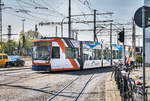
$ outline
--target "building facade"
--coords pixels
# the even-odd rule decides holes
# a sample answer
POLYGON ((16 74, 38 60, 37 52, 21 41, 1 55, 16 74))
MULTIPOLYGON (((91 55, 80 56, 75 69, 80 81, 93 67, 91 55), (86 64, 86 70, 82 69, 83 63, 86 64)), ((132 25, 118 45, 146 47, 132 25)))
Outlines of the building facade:
MULTIPOLYGON (((147 29, 146 27, 145 40, 145 50, 146 48, 145 53, 146 51, 145 56, 146 61, 144 62, 146 62, 146 66, 150 66, 150 27, 148 27, 147 29)), ((144 0, 144 4, 145 6, 149 6, 150 8, 150 0, 144 0)))

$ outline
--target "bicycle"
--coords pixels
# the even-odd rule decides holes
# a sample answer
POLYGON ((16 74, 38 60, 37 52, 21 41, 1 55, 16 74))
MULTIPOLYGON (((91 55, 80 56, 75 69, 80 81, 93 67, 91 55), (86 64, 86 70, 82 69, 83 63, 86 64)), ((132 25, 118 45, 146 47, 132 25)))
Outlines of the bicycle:
MULTIPOLYGON (((133 92, 134 95, 133 96, 134 100, 132 101, 142 101, 144 98, 144 89, 143 84, 141 85, 136 85, 136 87, 133 92)), ((149 87, 150 89, 150 86, 145 86, 145 100, 148 101, 148 95, 147 97, 148 89, 149 87)))
POLYGON ((132 91, 134 87, 132 86, 135 84, 134 80, 131 79, 133 78, 129 78, 130 72, 131 72, 133 68, 122 64, 123 63, 118 63, 120 64, 117 64, 113 67, 114 71, 112 72, 112 76, 114 73, 114 78, 118 87, 119 91, 120 89, 120 94, 122 101, 132 101, 133 97, 132 99, 132 91))

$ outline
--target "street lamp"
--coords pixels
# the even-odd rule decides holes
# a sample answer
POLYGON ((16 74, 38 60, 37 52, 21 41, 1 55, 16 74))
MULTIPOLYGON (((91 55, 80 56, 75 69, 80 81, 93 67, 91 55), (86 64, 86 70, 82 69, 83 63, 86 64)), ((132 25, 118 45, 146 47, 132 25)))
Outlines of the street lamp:
POLYGON ((103 44, 104 40, 101 40, 101 50, 102 48, 101 55, 102 53, 101 60, 101 65, 103 68, 103 61, 104 57, 103 44))
POLYGON ((22 19, 22 30, 23 36, 22 37, 23 45, 22 50, 24 48, 25 50, 25 40, 24 29, 24 25, 25 19, 22 19))
MULTIPOLYGON (((63 27, 64 21, 66 18, 70 18, 68 17, 64 17, 61 22, 61 37, 63 37, 63 27)), ((79 21, 76 19, 72 18, 70 19, 74 20, 79 21)), ((75 35, 70 35, 73 37, 75 35)), ((72 31, 72 30, 71 29, 71 31, 72 31)))
POLYGON ((24 34, 24 25, 25 19, 22 19, 22 26, 23 36, 24 34))
POLYGON ((61 22, 61 37, 63 37, 63 24, 65 19, 69 17, 64 17, 61 22))

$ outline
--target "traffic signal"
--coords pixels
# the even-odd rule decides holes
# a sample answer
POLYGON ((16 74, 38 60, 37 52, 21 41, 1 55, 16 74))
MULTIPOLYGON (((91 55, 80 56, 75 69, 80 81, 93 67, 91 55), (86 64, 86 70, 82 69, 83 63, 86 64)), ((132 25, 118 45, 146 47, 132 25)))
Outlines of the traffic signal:
POLYGON ((24 34, 23 36, 23 47, 25 47, 25 44, 26 40, 24 34))
POLYGON ((118 40, 121 42, 124 42, 124 31, 120 31, 122 32, 119 32, 118 36, 118 40))

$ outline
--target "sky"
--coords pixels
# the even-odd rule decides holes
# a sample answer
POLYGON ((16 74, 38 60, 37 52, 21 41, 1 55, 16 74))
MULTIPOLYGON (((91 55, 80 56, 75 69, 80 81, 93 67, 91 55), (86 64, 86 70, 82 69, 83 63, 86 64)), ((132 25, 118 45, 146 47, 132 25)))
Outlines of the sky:
MULTIPOLYGON (((31 30, 35 30, 34 29, 35 24, 39 24, 41 22, 56 22, 54 21, 61 22, 63 18, 65 22, 69 20, 66 18, 68 15, 68 0, 1 0, 4 4, 3 11, 2 10, 3 21, 2 19, 3 25, 3 34, 5 34, 9 31, 7 31, 7 26, 10 25, 12 26, 12 33, 15 34, 19 34, 20 31, 21 33, 22 27, 22 19, 25 19, 25 31, 31 30)), ((142 0, 73 0, 71 1, 72 5, 72 15, 79 14, 93 14, 93 9, 97 9, 97 13, 102 13, 111 12, 115 13, 111 16, 107 15, 101 16, 97 16, 97 20, 107 20, 111 19, 115 21, 112 23, 126 23, 131 22, 135 12, 138 8, 142 6, 144 1, 142 0)), ((38 31, 44 36, 50 36, 54 37, 55 35, 55 31, 56 25, 51 25, 49 26, 38 26, 38 31)), ((81 40, 93 40, 93 32, 78 32, 78 39, 81 40)), ((93 28, 93 24, 72 24, 72 29, 91 29, 93 28)), ((87 16, 85 17, 73 17, 72 21, 79 21, 86 20, 93 21, 93 16, 87 16)), ((67 37, 68 33, 68 25, 64 24, 64 36, 67 37)), ((100 36, 98 40, 106 40, 107 43, 109 38, 109 37, 104 36, 100 36)), ((60 26, 61 25, 57 25, 58 27, 58 36, 60 36, 61 35, 60 26)), ((103 34, 109 34, 109 32, 107 31, 102 31, 103 34)), ((140 30, 138 29, 136 30, 137 34, 141 34, 140 30)), ((11 39, 17 39, 18 37, 19 36, 15 36, 11 39)), ((116 37, 114 37, 114 44, 116 41, 116 37)), ((137 44, 141 44, 140 40, 139 42, 138 40, 137 44)), ((126 33, 129 34, 133 34, 130 32, 126 33)), ((121 28, 124 26, 118 26, 121 28)), ((128 26, 126 27, 130 27, 132 26, 128 26)), ((113 33, 116 34, 116 32, 113 33)))

